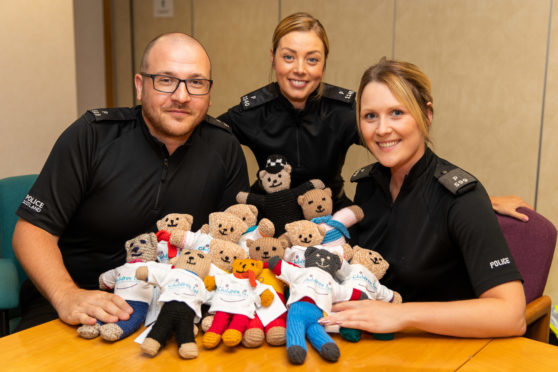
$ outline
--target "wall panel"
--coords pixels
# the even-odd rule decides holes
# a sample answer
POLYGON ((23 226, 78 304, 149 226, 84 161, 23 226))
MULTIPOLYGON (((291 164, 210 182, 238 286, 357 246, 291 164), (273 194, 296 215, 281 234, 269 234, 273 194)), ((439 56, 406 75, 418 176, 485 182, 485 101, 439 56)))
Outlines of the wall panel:
MULTIPOLYGON (((552 221, 558 227, 558 107, 555 102, 558 102, 558 1, 553 2, 548 63, 548 70, 546 84, 545 111, 544 115, 542 145, 538 194, 537 205, 537 210, 552 221)), ((555 303, 558 301, 558 251, 556 251, 554 257, 549 278, 545 292, 553 298, 555 303)))
POLYGON ((399 0, 397 3, 395 57, 415 63, 425 71, 433 83, 435 113, 433 127, 434 148, 438 153, 475 174, 492 194, 517 194, 532 204, 535 192, 535 178, 543 86, 548 2, 510 1, 506 0, 474 1, 399 0))

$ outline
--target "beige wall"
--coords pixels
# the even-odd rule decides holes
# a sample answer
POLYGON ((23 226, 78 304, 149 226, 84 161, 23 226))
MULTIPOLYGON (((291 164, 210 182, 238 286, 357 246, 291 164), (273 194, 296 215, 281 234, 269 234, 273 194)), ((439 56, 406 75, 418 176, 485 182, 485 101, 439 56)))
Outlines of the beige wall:
POLYGON ((0 48, 2 55, 0 59, 0 104, 2 115, 0 121, 0 178, 39 172, 54 142, 64 128, 75 119, 77 106, 76 91, 76 74, 74 44, 73 1, 69 0, 20 0, 20 1, 0 1, 0 21, 3 31, 0 35, 0 48))

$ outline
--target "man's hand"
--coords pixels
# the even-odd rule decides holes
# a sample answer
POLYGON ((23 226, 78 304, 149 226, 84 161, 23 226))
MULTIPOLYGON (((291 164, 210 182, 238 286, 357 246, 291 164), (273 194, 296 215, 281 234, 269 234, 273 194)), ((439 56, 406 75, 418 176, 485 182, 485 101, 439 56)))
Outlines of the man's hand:
POLYGON ((121 297, 110 293, 97 290, 87 290, 76 288, 70 290, 66 290, 55 298, 52 299, 52 303, 62 321, 69 324, 85 324, 94 325, 97 320, 107 323, 115 322, 119 320, 128 320, 133 310, 121 297))
POLYGON ((515 218, 524 222, 526 222, 529 220, 528 216, 516 211, 520 207, 524 207, 533 210, 533 207, 526 202, 521 198, 517 196, 502 196, 500 197, 490 197, 492 207, 497 213, 515 218))

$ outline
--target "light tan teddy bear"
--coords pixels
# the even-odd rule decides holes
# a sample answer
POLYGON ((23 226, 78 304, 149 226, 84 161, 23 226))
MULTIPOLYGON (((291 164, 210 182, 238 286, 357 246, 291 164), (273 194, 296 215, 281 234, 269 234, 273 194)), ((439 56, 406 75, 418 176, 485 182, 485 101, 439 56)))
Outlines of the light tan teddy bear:
POLYGON ((193 216, 187 214, 171 213, 158 220, 156 224, 158 231, 156 234, 158 242, 157 261, 164 263, 168 262, 178 254, 178 248, 169 241, 173 232, 180 231, 185 233, 190 230, 193 223, 193 216))
POLYGON ((250 239, 255 240, 264 237, 273 237, 275 233, 275 228, 272 222, 266 218, 262 218, 259 222, 257 221, 258 211, 254 205, 246 204, 235 204, 226 209, 225 212, 231 213, 239 217, 247 224, 248 228, 246 232, 241 236, 238 242, 239 245, 244 248, 247 253, 250 252, 245 242, 250 239))

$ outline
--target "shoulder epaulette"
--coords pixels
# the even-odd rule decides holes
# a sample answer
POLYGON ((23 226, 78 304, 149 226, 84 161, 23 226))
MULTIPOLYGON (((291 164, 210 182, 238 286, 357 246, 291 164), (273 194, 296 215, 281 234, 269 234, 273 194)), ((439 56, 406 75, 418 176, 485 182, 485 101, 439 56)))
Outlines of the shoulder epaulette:
POLYGON ((461 195, 475 188, 478 181, 475 177, 460 168, 450 164, 438 164, 436 168, 434 176, 437 178, 440 183, 454 195, 461 195))
POLYGON ((362 179, 369 177, 376 163, 373 163, 359 169, 353 173, 350 179, 351 182, 356 182, 362 179))
POLYGON ((132 108, 102 108, 98 109, 92 109, 87 111, 92 114, 95 122, 108 121, 123 121, 132 120, 136 119, 136 111, 132 108))
POLYGON ((241 97, 241 101, 240 105, 244 110, 248 110, 266 103, 278 97, 280 93, 279 92, 275 84, 271 83, 264 87, 245 95, 241 97))
POLYGON ((230 133, 232 133, 232 131, 229 125, 228 124, 213 117, 208 115, 206 115, 205 119, 204 119, 207 123, 217 127, 225 130, 230 133))
POLYGON ((323 92, 323 96, 332 99, 351 104, 355 101, 355 91, 339 87, 325 83, 323 83, 324 87, 323 92))

